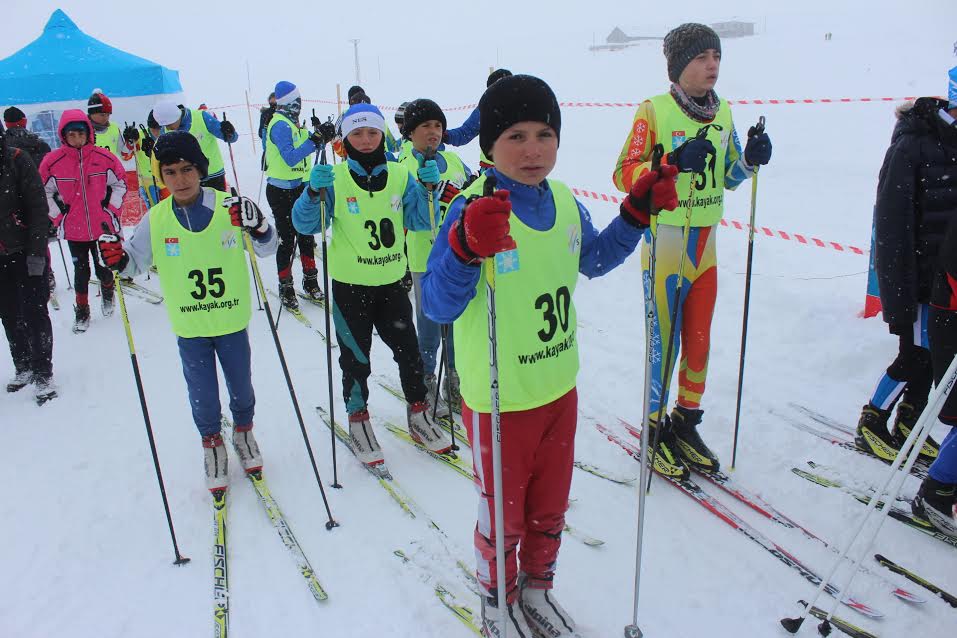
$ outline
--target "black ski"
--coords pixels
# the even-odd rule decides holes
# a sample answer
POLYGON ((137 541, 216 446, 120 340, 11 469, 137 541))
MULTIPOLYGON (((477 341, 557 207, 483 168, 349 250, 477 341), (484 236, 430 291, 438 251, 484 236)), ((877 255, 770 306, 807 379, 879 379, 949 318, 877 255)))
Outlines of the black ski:
POLYGON ((879 564, 893 572, 900 575, 932 592, 937 595, 953 607, 957 608, 957 597, 947 592, 913 572, 897 564, 880 554, 875 554, 874 558, 879 564))
MULTIPOLYGON (((852 624, 846 620, 836 616, 832 616, 829 623, 852 638, 878 638, 873 634, 852 624)), ((818 619, 823 620, 827 618, 827 613, 818 607, 811 607, 808 613, 818 619)), ((806 607, 809 603, 800 599, 799 603, 806 607)))

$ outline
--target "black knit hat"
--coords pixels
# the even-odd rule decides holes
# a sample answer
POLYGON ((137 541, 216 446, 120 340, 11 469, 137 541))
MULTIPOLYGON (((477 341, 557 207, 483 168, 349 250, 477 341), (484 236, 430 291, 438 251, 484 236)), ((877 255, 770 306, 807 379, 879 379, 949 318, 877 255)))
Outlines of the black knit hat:
POLYGON ((23 111, 13 105, 5 110, 3 114, 4 122, 9 123, 15 123, 27 118, 23 111))
POLYGON ((209 161, 203 153, 198 141, 193 135, 185 131, 175 130, 160 135, 154 146, 154 155, 161 166, 176 163, 180 161, 187 161, 198 168, 203 179, 207 178, 209 161))
POLYGON ((502 78, 513 76, 512 72, 504 68, 500 68, 490 73, 487 79, 487 88, 499 80, 504 79, 502 78))
POLYGON ((437 120, 441 122, 444 132, 447 128, 447 120, 445 115, 437 103, 429 99, 423 98, 419 98, 407 104, 404 111, 402 129, 403 135, 410 137, 412 132, 420 125, 429 120, 437 120))
POLYGON ((480 147, 487 156, 492 157, 491 149, 498 137, 506 130, 517 123, 527 121, 541 122, 553 127, 560 142, 561 114, 557 98, 549 86, 541 79, 527 75, 512 75, 496 82, 486 90, 479 102, 480 120, 480 147))
POLYGON ((716 32, 709 26, 697 23, 685 23, 671 30, 664 38, 663 51, 667 61, 668 77, 673 82, 677 82, 684 69, 695 57, 708 49, 714 49, 720 54, 721 46, 720 39, 716 32))
POLYGON ((347 100, 350 105, 353 105, 359 103, 371 103, 371 99, 367 95, 362 87, 355 84, 354 86, 350 87, 347 93, 347 100))

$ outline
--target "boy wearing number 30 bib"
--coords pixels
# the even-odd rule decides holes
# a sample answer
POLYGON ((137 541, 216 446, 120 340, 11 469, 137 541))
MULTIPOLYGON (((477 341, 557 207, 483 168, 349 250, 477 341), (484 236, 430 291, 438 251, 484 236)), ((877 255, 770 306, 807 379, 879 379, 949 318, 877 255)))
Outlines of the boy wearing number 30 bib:
POLYGON ((531 636, 530 624, 539 634, 557 638, 578 636, 574 622, 551 594, 572 473, 577 415, 576 376, 579 368, 576 313, 572 298, 580 273, 592 279, 618 266, 634 251, 649 223, 650 197, 656 208, 671 210, 676 204, 673 169, 649 172, 626 197, 618 217, 599 233, 587 212, 564 183, 546 178, 556 163, 561 125, 560 108, 552 90, 540 79, 519 74, 493 83, 480 100, 480 146, 495 165, 452 201, 430 256, 422 283, 424 312, 438 323, 454 323, 457 367, 461 378, 462 416, 473 452, 474 468, 481 494, 474 541, 478 563, 477 576, 487 594, 482 598, 484 630, 487 636, 502 636, 498 613, 485 613, 487 606, 497 607, 494 515, 487 296, 483 268, 494 268, 501 420, 501 435, 507 604, 510 608, 508 636, 531 636), (486 182, 494 177, 498 191, 483 197, 486 182))
POLYGON ((451 447, 449 436, 430 419, 423 370, 410 301, 400 282, 406 271, 404 228, 416 232, 430 229, 426 189, 421 184, 439 182, 439 171, 433 159, 417 170, 419 180, 403 165, 386 161, 384 141, 385 121, 380 111, 370 104, 357 103, 343 115, 341 126, 347 161, 334 166, 319 164, 312 169, 309 186, 294 204, 292 220, 297 231, 306 235, 323 232, 320 193, 325 192, 326 225, 333 229, 328 258, 333 303, 332 310, 340 353, 339 359, 353 451, 366 466, 382 465, 384 458, 372 428, 367 403, 373 328, 392 351, 399 368, 401 384, 408 405, 407 418, 410 436, 435 453, 446 453, 451 447))
POLYGON ((112 234, 100 237, 100 250, 108 266, 126 276, 136 276, 156 264, 170 322, 177 339, 193 417, 202 439, 208 488, 213 491, 227 488, 227 455, 220 431, 221 414, 215 358, 219 359, 230 397, 229 405, 234 423, 233 440, 246 473, 262 469, 262 459, 252 431, 255 400, 251 377, 250 347, 246 328, 252 315, 249 271, 242 232, 249 231, 257 256, 272 256, 277 248, 276 233, 252 201, 199 185, 207 174, 208 162, 195 137, 183 130, 162 134, 153 147, 164 181, 172 195, 151 208, 127 241, 121 244, 112 234))

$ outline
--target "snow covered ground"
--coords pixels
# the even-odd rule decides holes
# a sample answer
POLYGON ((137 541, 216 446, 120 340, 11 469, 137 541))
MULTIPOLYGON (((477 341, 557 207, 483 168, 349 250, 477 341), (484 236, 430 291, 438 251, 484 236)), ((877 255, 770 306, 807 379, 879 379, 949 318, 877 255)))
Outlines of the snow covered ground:
MULTIPOLYGON (((203 486, 201 454, 185 395, 177 351, 163 309, 129 298, 130 317, 180 546, 193 563, 174 567, 119 315, 104 320, 96 311, 88 334, 74 336, 65 274, 54 254, 63 309, 53 313, 58 399, 38 409, 25 392, 0 397, 0 423, 8 469, 0 516, 6 523, 0 548, 0 635, 21 638, 54 636, 208 636, 211 621, 210 500, 203 486)), ((324 531, 325 516, 263 313, 256 312, 250 327, 258 401, 256 423, 270 485, 331 598, 320 607, 313 601, 234 462, 230 495, 230 598, 232 635, 467 636, 469 631, 439 603, 419 571, 393 557, 393 549, 421 555, 473 608, 478 607, 442 554, 426 521, 407 517, 342 447, 338 448, 340 491, 327 488, 332 478, 329 435, 312 408, 327 403, 325 353, 320 339, 286 316, 279 330, 339 530, 324 531)), ((798 401, 852 425, 874 382, 897 348, 881 320, 858 319, 864 296, 868 257, 757 236, 745 396, 736 479, 824 538, 841 546, 864 508, 843 493, 810 485, 788 471, 808 460, 838 466, 864 482, 877 483, 884 466, 796 431, 775 414, 795 414, 786 403, 798 401)), ((946 20, 933 21, 950 3, 917 2, 896 13, 891 3, 768 9, 745 1, 737 9, 758 20, 764 34, 725 42, 719 93, 727 98, 864 97, 942 94, 954 59, 946 20)), ((489 63, 536 74, 551 82, 561 101, 637 101, 667 87, 659 43, 615 53, 588 53, 592 29, 646 22, 640 15, 622 19, 598 2, 592 14, 536 22, 556 35, 514 38, 535 14, 525 7, 481 31, 435 36, 433 67, 416 79, 408 68, 424 46, 393 29, 391 44, 369 39, 363 84, 376 101, 388 105, 428 94, 448 107, 477 102, 489 63)), ((814 592, 806 581, 661 480, 656 480, 648 504, 640 623, 647 636, 775 636, 783 633, 776 621, 814 592)), ((867 248, 876 175, 893 125, 896 102, 733 107, 740 134, 763 113, 775 148, 772 164, 761 174, 757 215, 762 225, 867 248)), ((638 466, 594 429, 594 422, 638 421, 641 410, 643 323, 638 261, 634 258, 604 279, 582 283, 577 292, 582 360, 577 459, 634 477, 638 466)), ((607 542, 597 550, 565 536, 555 591, 589 636, 618 636, 631 617, 636 491, 576 471, 568 523, 607 542)), ((719 233, 719 287, 703 434, 727 465, 730 461, 747 235, 728 227, 719 233)), ((241 39, 263 15, 239 5, 226 22, 246 28, 230 41, 229 29, 211 35, 225 57, 238 40, 252 63, 258 95, 280 78, 299 82, 305 98, 334 99, 329 74, 351 84, 351 50, 325 52, 329 30, 290 45, 290 55, 268 59, 266 37, 241 39)), ((96 14, 63 6, 90 34, 181 70, 188 97, 211 105, 241 102, 246 73, 190 56, 177 45, 206 37, 198 23, 164 23, 154 39, 96 27, 96 14)), ((468 482, 380 430, 393 475, 447 534, 456 554, 470 563, 476 496, 468 482)), ((614 194, 609 176, 634 112, 628 108, 564 108, 560 160, 553 177, 585 189, 614 194)), ((887 615, 875 622, 842 607, 838 613, 880 636, 953 636, 955 612, 935 598, 918 607, 896 600, 874 577, 859 575, 852 591, 887 615)), ((951 591, 957 590, 954 550, 890 520, 873 548, 951 591)), ((833 555, 796 532, 774 525, 706 486, 745 519, 823 574, 833 555)), ((10 51, 32 38, 48 12, 31 4, 4 14, 10 51)), ((236 147, 240 187, 252 195, 260 182, 257 157, 245 137, 236 147)), ((404 423, 404 405, 373 384, 370 406, 377 423, 404 423)), ((664 29, 683 20, 732 18, 732 11, 664 9, 653 21, 664 29)), ((748 218, 749 184, 727 197, 726 219, 748 218)), ((389 350, 377 341, 373 348, 373 373, 398 378, 389 350)), ((583 199, 599 227, 617 215, 616 205, 583 199)), ((268 286, 275 285, 274 261, 260 263, 268 286)), ((467 164, 477 165, 477 143, 461 150, 467 164)), ((13 374, 9 358, 0 356, 0 378, 13 374)), ((231 108, 231 117, 245 128, 245 113, 231 108)), ((305 310, 319 326, 323 315, 311 306, 305 310)), ((454 127, 468 112, 447 113, 454 127)), ((203 6, 199 17, 212 20, 216 12, 203 6)))

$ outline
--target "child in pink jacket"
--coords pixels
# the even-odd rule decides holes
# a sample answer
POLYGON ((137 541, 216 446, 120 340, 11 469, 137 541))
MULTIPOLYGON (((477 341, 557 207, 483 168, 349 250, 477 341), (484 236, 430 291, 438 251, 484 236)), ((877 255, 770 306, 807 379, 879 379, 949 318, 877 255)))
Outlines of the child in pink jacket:
POLYGON ((75 108, 62 113, 57 130, 64 145, 46 155, 39 168, 45 188, 52 223, 61 229, 62 235, 68 242, 74 265, 76 298, 74 332, 83 332, 87 329, 90 318, 88 287, 91 274, 90 259, 92 255, 96 275, 101 284, 103 314, 108 317, 113 311, 114 282, 112 272, 101 264, 97 251, 97 238, 104 233, 103 224, 107 224, 110 233, 120 234, 119 212, 126 189, 125 172, 119 158, 106 149, 95 146, 95 133, 85 113, 75 108))

